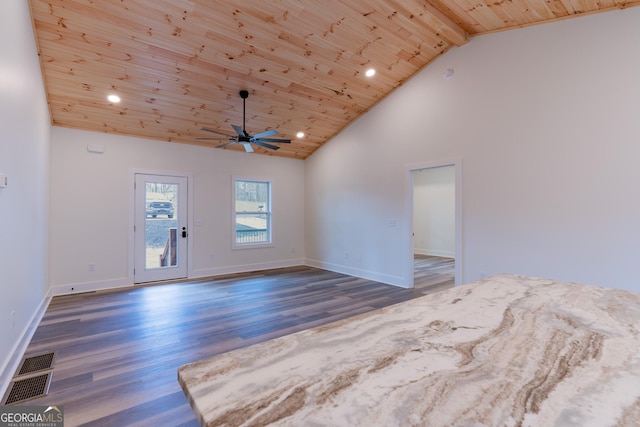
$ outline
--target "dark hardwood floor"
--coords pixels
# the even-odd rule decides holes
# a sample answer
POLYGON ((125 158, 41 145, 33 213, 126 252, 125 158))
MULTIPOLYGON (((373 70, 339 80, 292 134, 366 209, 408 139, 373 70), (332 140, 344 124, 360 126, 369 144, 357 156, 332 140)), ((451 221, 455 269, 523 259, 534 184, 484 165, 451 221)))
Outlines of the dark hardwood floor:
POLYGON ((54 297, 29 345, 26 356, 54 350, 57 356, 48 396, 23 403, 27 405, 60 405, 64 407, 66 426, 194 426, 199 425, 177 381, 177 369, 181 365, 266 340, 404 301, 453 286, 453 261, 435 257, 417 257, 416 262, 416 288, 404 289, 309 267, 298 267, 224 276, 209 280, 146 286, 117 291, 109 291, 54 297))
POLYGON ((455 262, 454 258, 441 257, 426 255, 414 254, 414 287, 417 289, 433 289, 439 286, 447 287, 451 285, 455 282, 455 262))

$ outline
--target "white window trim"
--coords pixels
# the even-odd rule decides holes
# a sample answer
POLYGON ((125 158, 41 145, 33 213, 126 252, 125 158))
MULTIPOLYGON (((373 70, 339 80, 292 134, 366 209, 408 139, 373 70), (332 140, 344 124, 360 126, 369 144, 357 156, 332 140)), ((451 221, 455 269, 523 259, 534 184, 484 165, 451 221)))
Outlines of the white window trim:
POLYGON ((238 250, 274 247, 273 216, 272 198, 274 185, 272 180, 262 177, 232 176, 232 190, 231 195, 232 199, 231 208, 232 212, 231 219, 231 226, 232 236, 231 241, 233 250, 238 250), (267 229, 269 242, 260 243, 237 243, 236 238, 236 181, 245 181, 264 182, 269 184, 268 207, 269 205, 268 216, 268 222, 267 229))

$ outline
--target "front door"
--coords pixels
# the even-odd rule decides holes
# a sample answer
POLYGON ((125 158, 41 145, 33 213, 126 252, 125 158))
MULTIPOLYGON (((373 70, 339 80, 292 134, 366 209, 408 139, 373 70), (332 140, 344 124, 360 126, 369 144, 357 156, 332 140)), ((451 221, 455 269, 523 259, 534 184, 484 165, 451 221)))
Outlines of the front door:
POLYGON ((134 264, 134 283, 140 283, 175 279, 187 277, 187 177, 143 174, 135 174, 135 191, 134 264))

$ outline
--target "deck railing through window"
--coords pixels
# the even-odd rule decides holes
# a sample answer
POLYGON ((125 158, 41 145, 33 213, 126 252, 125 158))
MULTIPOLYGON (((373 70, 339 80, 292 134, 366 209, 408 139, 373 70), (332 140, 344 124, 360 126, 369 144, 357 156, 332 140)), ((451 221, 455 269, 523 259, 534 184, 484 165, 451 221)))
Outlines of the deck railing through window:
POLYGON ((265 229, 249 229, 247 230, 236 230, 236 243, 242 244, 243 243, 263 243, 268 241, 267 230, 265 229))
POLYGON ((173 266, 177 265, 177 229, 172 227, 173 228, 169 228, 169 236, 166 242, 163 252, 159 255, 160 259, 160 266, 163 267, 169 266, 173 266))

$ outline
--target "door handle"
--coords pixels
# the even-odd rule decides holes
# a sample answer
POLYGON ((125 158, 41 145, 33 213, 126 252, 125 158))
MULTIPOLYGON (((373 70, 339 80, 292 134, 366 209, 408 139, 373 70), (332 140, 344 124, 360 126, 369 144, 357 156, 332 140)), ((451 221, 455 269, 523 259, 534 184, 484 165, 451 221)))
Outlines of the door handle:
POLYGON ((187 232, 186 227, 182 227, 182 234, 181 232, 182 238, 186 238, 187 236, 187 232))

